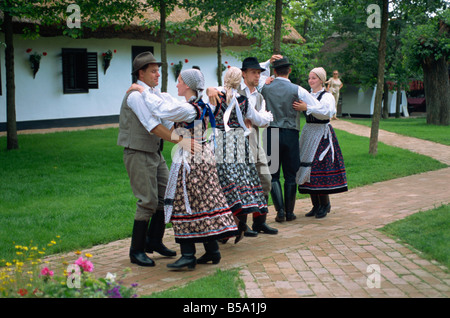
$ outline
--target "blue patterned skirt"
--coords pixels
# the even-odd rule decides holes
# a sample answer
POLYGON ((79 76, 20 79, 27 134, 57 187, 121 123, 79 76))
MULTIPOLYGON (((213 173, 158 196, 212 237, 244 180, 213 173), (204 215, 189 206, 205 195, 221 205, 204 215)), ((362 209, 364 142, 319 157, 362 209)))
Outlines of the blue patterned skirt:
POLYGON ((216 151, 217 170, 221 187, 230 208, 234 215, 242 215, 252 213, 259 213, 262 215, 268 213, 267 201, 264 194, 254 159, 250 159, 251 153, 249 150, 249 142, 248 138, 243 138, 239 133, 235 134, 229 132, 224 134, 224 138, 218 141, 216 151))

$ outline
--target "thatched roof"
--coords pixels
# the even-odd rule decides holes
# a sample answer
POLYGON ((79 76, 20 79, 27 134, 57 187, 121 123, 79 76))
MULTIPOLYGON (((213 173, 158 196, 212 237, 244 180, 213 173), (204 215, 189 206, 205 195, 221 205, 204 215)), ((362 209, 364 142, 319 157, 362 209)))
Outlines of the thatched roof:
MULTIPOLYGON (((83 38, 112 38, 135 39, 140 39, 155 42, 159 42, 159 34, 154 34, 146 27, 142 26, 142 20, 134 19, 131 24, 117 30, 114 25, 100 28, 94 31, 88 30, 83 30, 83 38)), ((200 27, 197 32, 192 32, 189 40, 178 40, 178 44, 201 47, 215 47, 217 44, 217 27, 211 27, 208 32, 204 27, 200 27)), ((223 33, 222 38, 222 46, 249 46, 256 41, 249 39, 241 31, 239 26, 236 22, 232 21, 229 26, 232 31, 232 35, 228 35, 227 33, 223 33)), ((188 12, 180 8, 176 8, 167 18, 167 22, 182 22, 190 19, 188 12)), ((283 38, 283 42, 288 43, 302 43, 306 41, 293 27, 289 27, 290 31, 289 35, 283 38)), ((46 37, 53 36, 57 36, 62 34, 61 28, 40 26, 40 35, 46 37)), ((22 33, 24 27, 34 23, 23 19, 13 19, 15 33, 22 33)), ((150 10, 144 14, 144 19, 150 21, 159 21, 160 17, 159 13, 152 10, 150 10)))

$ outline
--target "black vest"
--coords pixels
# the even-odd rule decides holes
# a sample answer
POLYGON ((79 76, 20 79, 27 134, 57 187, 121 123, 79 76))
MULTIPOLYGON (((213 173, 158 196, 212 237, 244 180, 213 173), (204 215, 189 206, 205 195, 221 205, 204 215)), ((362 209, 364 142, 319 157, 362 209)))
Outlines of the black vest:
MULTIPOLYGON (((306 122, 308 123, 325 124, 330 122, 330 120, 322 120, 318 119, 312 115, 311 114, 307 115, 305 110, 304 112, 303 112, 306 118, 306 122)), ((320 101, 323 95, 328 92, 325 91, 321 92, 317 98, 318 101, 320 101)))

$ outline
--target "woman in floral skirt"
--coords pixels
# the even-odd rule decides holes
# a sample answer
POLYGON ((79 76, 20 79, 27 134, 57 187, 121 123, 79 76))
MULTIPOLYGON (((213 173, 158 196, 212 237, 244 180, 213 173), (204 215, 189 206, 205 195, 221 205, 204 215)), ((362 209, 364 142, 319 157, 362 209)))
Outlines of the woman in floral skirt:
POLYGON ((179 74, 177 87, 179 96, 184 96, 186 101, 178 101, 165 92, 159 95, 149 93, 140 89, 147 105, 156 117, 162 118, 173 121, 176 132, 184 138, 189 138, 201 144, 202 150, 193 153, 182 148, 175 146, 172 152, 172 163, 165 198, 165 213, 166 223, 172 222, 176 241, 180 246, 182 256, 174 263, 166 265, 171 269, 195 268, 196 263, 203 264, 210 261, 215 264, 219 263, 221 257, 217 240, 237 234, 237 227, 229 206, 220 186, 214 156, 209 144, 206 142, 205 133, 210 117, 213 118, 212 111, 209 106, 203 102, 201 98, 204 87, 204 80, 203 75, 198 69, 188 69, 179 74), (203 243, 206 253, 197 260, 195 256, 196 251, 195 243, 203 243))
POLYGON ((219 131, 215 151, 219 180, 230 207, 237 220, 239 231, 235 243, 242 239, 246 228, 246 220, 249 213, 257 213, 264 214, 268 212, 267 204, 256 167, 256 158, 253 158, 249 146, 248 136, 250 132, 249 128, 254 124, 258 126, 265 126, 273 119, 272 114, 266 111, 257 112, 254 108, 249 106, 247 97, 238 94, 236 89, 240 86, 242 79, 242 71, 236 67, 230 67, 224 77, 224 86, 220 100, 214 112, 216 122, 216 126, 219 131))

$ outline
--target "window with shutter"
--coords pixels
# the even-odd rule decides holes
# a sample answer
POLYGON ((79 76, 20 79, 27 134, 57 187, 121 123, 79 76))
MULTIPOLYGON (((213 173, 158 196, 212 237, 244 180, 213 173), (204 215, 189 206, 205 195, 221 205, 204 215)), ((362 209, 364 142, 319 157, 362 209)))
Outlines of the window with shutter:
POLYGON ((89 52, 85 49, 62 49, 63 86, 63 90, 64 94, 84 93, 88 93, 89 89, 98 88, 98 76, 97 53, 93 53, 89 52))
POLYGON ((97 53, 93 52, 88 52, 87 55, 87 74, 88 88, 91 89, 98 89, 98 62, 97 53))

